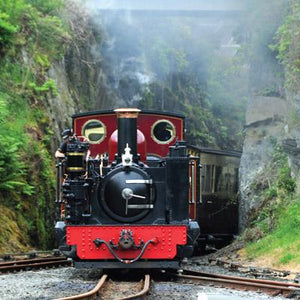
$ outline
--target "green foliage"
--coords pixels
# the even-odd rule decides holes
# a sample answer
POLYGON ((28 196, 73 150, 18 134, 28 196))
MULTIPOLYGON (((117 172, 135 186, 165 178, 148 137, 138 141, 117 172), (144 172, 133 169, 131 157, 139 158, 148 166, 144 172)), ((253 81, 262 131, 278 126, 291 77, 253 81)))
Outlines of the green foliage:
POLYGON ((53 79, 49 79, 41 86, 37 86, 36 83, 29 83, 28 86, 33 89, 36 93, 39 93, 52 92, 53 95, 56 96, 58 95, 57 88, 55 81, 53 79))
POLYGON ((36 53, 35 57, 34 58, 37 64, 38 63, 42 68, 47 69, 50 67, 50 62, 48 56, 44 55, 41 53, 36 53))
POLYGON ((248 87, 248 72, 243 65, 244 63, 239 53, 238 53, 232 58, 224 57, 221 55, 215 55, 214 59, 211 62, 207 83, 207 87, 209 98, 212 104, 212 111, 215 118, 217 118, 219 143, 228 148, 238 149, 242 143, 243 139, 241 132, 243 129, 241 125, 245 123, 245 114, 247 101, 248 87))
POLYGON ((229 140, 229 130, 225 123, 221 118, 217 117, 217 113, 213 109, 209 96, 205 92, 205 88, 197 83, 195 79, 185 73, 173 74, 168 78, 166 79, 168 83, 163 82, 162 84, 156 83, 151 84, 148 89, 144 94, 142 101, 139 102, 139 108, 144 109, 160 109, 168 111, 173 111, 183 113, 186 117, 186 126, 188 129, 187 136, 189 144, 199 145, 207 147, 214 147, 217 145, 223 148, 233 148, 234 144, 230 138, 229 140), (170 78, 172 78, 172 88, 168 88, 169 82, 170 78))
POLYGON ((52 235, 49 235, 49 230, 52 230, 52 225, 51 211, 53 211, 53 196, 55 184, 54 168, 51 155, 47 149, 49 142, 51 131, 47 129, 49 123, 49 119, 41 109, 37 109, 31 110, 26 102, 19 98, 15 98, 13 103, 9 108, 2 105, 2 121, 0 124, 0 198, 5 205, 14 210, 24 218, 26 227, 24 231, 24 235, 27 231, 32 240, 32 244, 36 247, 46 248, 50 244, 52 235), (39 140, 40 135, 44 137, 39 140))
POLYGON ((0 194, 2 194, 2 198, 4 198, 4 195, 9 192, 13 192, 15 194, 22 194, 31 195, 33 192, 33 187, 24 180, 24 176, 26 173, 26 168, 24 163, 22 162, 20 150, 21 150, 22 142, 18 138, 8 122, 8 110, 5 103, 0 94, 0 100, 1 114, 0 114, 2 122, 0 124, 0 194))
POLYGON ((187 133, 189 143, 196 145, 209 146, 215 146, 216 144, 224 146, 228 137, 228 130, 221 120, 213 115, 211 104, 205 97, 205 94, 203 88, 195 83, 194 79, 183 73, 177 74, 172 73, 172 88, 166 88, 164 84, 153 83, 145 93, 142 101, 139 102, 139 107, 143 109, 160 109, 168 111, 176 111, 184 114, 187 118, 187 123, 186 125, 189 130, 187 133))
MULTIPOLYGON (((27 51, 34 53, 39 53, 39 55, 47 56, 47 59, 53 59, 58 58, 64 53, 64 45, 69 36, 60 18, 54 15, 59 9, 63 7, 63 2, 59 0, 34 1, 28 0, 20 0, 12 1, 0 0, 0 50, 7 52, 9 48, 4 46, 5 43, 16 46, 20 43, 23 44, 26 39, 27 51)), ((10 51, 14 50, 14 47, 11 47, 10 51)))
MULTIPOLYGON (((294 193, 296 189, 296 181, 295 179, 291 177, 291 171, 289 166, 288 165, 288 159, 286 154, 283 150, 279 145, 275 144, 274 146, 275 146, 273 154, 273 159, 272 163, 273 165, 274 166, 278 168, 277 175, 277 179, 275 182, 276 187, 277 185, 278 190, 282 192, 284 194, 282 195, 292 196, 294 193)), ((275 142, 273 141, 273 143, 277 143, 275 142)))
POLYGON ((300 75, 300 2, 296 0, 292 0, 288 1, 289 13, 285 19, 282 25, 279 27, 275 36, 275 43, 270 46, 272 50, 277 52, 277 57, 279 61, 283 64, 286 70, 286 85, 289 90, 293 91, 297 91, 300 87, 299 83, 300 75))
POLYGON ((28 247, 25 246, 28 245, 27 232, 27 228, 25 224, 24 220, 21 216, 16 213, 14 209, 11 209, 1 204, 0 205, 0 252, 3 253, 23 252, 28 251, 28 247))
POLYGON ((278 224, 278 218, 282 210, 294 196, 296 188, 296 180, 291 177, 291 171, 288 165, 288 161, 286 153, 282 149, 280 145, 278 145, 276 139, 271 138, 270 141, 274 148, 272 155, 272 160, 270 164, 266 169, 262 177, 257 178, 257 183, 253 184, 252 188, 259 199, 261 204, 252 214, 250 222, 252 228, 257 227, 264 235, 268 234, 274 230, 278 224))
POLYGON ((54 16, 48 16, 46 17, 40 14, 35 8, 31 7, 31 9, 27 10, 26 14, 29 19, 27 25, 27 29, 30 33, 30 42, 32 43, 31 48, 33 52, 41 53, 45 56, 47 55, 49 60, 60 58, 64 52, 63 46, 69 37, 64 26, 62 22, 58 17, 54 16))
POLYGON ((300 218, 299 214, 300 206, 300 201, 299 197, 294 199, 289 199, 284 206, 282 206, 278 223, 274 231, 270 234, 256 242, 247 246, 246 250, 248 256, 253 258, 264 255, 269 255, 272 253, 276 253, 276 257, 274 257, 274 265, 284 264, 291 263, 300 264, 300 254, 299 250, 300 244, 299 234, 300 226, 300 218))
POLYGON ((28 175, 28 180, 30 179, 36 185, 36 194, 32 197, 32 201, 36 204, 34 208, 31 212, 27 212, 33 217, 34 222, 30 224, 29 231, 31 238, 35 241, 36 245, 42 248, 46 248, 50 243, 53 235, 49 233, 53 232, 52 214, 54 207, 53 199, 55 183, 55 177, 53 172, 54 168, 52 157, 43 144, 36 141, 30 141, 28 144, 28 152, 27 163, 31 163, 33 167, 28 175), (43 182, 43 184, 39 183, 43 182))
POLYGON ((284 264, 288 263, 297 257, 296 256, 296 255, 289 253, 286 254, 282 257, 281 257, 279 261, 280 261, 280 263, 284 264))
POLYGON ((242 45, 240 52, 242 59, 248 64, 249 68, 248 72, 249 76, 250 90, 252 94, 271 96, 282 96, 281 91, 284 81, 283 69, 281 65, 279 65, 275 54, 268 46, 274 42, 273 38, 278 28, 282 22, 287 12, 289 6, 290 0, 266 0, 262 1, 258 0, 246 0, 247 13, 241 17, 240 24, 235 33, 238 43, 242 45))
POLYGON ((17 31, 17 27, 12 24, 8 21, 9 17, 7 14, 3 13, 2 14, 0 10, 0 49, 2 49, 5 47, 6 47, 11 43, 12 37, 17 31))
POLYGON ((4 230, 0 232, 0 250, 8 246, 3 244, 9 240, 19 245, 20 241, 35 247, 46 248, 51 244, 53 221, 53 197, 55 186, 55 180, 53 159, 49 151, 52 132, 49 126, 49 118, 45 112, 45 96, 57 96, 56 82, 47 73, 53 61, 61 58, 68 44, 69 34, 59 15, 59 10, 63 8, 64 1, 58 0, 18 0, 12 1, 0 0, 0 158, 0 193, 1 209, 16 212, 12 216, 16 221, 8 226, 1 225, 4 230), (5 235, 12 231, 21 236, 9 238, 5 240, 5 235), (22 230, 15 229, 18 226, 22 226, 22 230))
POLYGON ((300 116, 297 110, 296 109, 292 109, 289 111, 288 124, 291 131, 297 128, 300 124, 300 116))
MULTIPOLYGON (((143 60, 149 72, 155 74, 155 82, 151 83, 144 95, 142 101, 138 102, 139 107, 145 109, 156 109, 183 113, 186 117, 186 125, 188 142, 194 145, 227 149, 241 149, 242 139, 241 130, 245 118, 244 114, 246 102, 247 88, 247 79, 245 69, 241 64, 239 59, 232 59, 220 53, 219 37, 202 32, 200 39, 194 28, 199 25, 198 21, 175 17, 167 17, 163 22, 157 17, 157 24, 149 29, 142 29, 149 27, 146 21, 141 21, 140 31, 142 32, 140 40, 141 45, 137 45, 134 51, 139 52, 142 46, 143 52, 143 60)), ((124 36, 128 37, 127 31, 124 36)), ((117 54, 122 57, 122 53, 117 54)))
POLYGON ((258 208, 256 216, 244 237, 249 243, 246 249, 248 257, 256 257, 273 253, 277 253, 273 264, 284 264, 292 262, 300 262, 300 256, 296 248, 300 246, 299 232, 300 228, 300 218, 299 214, 300 204, 300 199, 295 196, 296 182, 290 175, 291 171, 288 165, 287 157, 280 146, 275 139, 271 139, 274 149, 272 156, 272 161, 269 167, 265 171, 265 177, 268 177, 268 186, 261 192, 260 197, 263 197, 263 204, 258 208), (261 233, 254 236, 253 239, 247 239, 252 231, 261 233))
POLYGON ((187 61, 186 54, 184 50, 185 49, 176 49, 171 46, 168 42, 160 38, 159 39, 153 42, 152 45, 151 49, 149 49, 154 57, 156 58, 157 62, 160 66, 163 74, 169 74, 173 72, 175 70, 178 72, 182 72, 187 66, 188 68, 189 62, 187 61))
POLYGON ((296 183, 295 179, 290 176, 290 168, 288 167, 283 167, 279 169, 278 180, 278 188, 284 192, 285 194, 289 195, 294 193, 296 188, 296 183))
POLYGON ((26 0, 26 2, 39 9, 42 13, 47 14, 52 14, 63 8, 63 5, 64 1, 62 0, 53 0, 49 1, 41 0, 26 0))
POLYGON ((17 143, 15 139, 5 136, 1 136, 1 140, 0 149, 1 153, 0 158, 0 174, 1 178, 0 183, 0 190, 3 192, 12 191, 15 193, 22 193, 30 196, 33 192, 33 187, 29 185, 24 181, 23 176, 25 173, 25 165, 21 162, 21 158, 17 152, 20 147, 20 143, 17 143))

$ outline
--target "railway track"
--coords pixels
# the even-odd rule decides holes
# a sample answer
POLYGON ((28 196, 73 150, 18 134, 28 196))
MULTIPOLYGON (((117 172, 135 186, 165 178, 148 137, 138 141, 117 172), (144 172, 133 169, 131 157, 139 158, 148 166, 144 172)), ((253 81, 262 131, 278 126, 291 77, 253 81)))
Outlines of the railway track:
POLYGON ((31 259, 17 260, 4 262, 0 262, 0 273, 15 272, 13 271, 29 270, 42 268, 51 267, 64 266, 71 265, 71 262, 65 257, 60 257, 54 256, 52 257, 37 258, 31 259))
POLYGON ((180 274, 171 273, 179 278, 192 280, 196 280, 202 284, 206 285, 209 284, 235 289, 248 291, 263 292, 268 294, 272 296, 282 295, 283 297, 290 298, 300 299, 300 284, 268 280, 256 279, 252 279, 244 277, 239 277, 231 276, 209 273, 187 270, 181 270, 180 274))
MULTIPOLYGON (((110 290, 108 295, 105 290, 109 287, 111 288, 112 283, 108 281, 108 275, 104 274, 99 281, 93 290, 90 291, 85 293, 67 297, 56 299, 59 300, 66 300, 89 299, 108 299, 112 297, 108 297, 110 296, 115 295, 120 291, 120 282, 114 282, 114 286, 115 291, 114 292, 110 290)), ((134 293, 130 295, 118 297, 118 298, 114 297, 112 298, 116 299, 120 300, 139 299, 147 294, 150 288, 150 275, 146 274, 144 278, 143 283, 142 289, 138 292, 134 293)), ((127 286, 127 291, 132 291, 130 284, 128 288, 127 286)))

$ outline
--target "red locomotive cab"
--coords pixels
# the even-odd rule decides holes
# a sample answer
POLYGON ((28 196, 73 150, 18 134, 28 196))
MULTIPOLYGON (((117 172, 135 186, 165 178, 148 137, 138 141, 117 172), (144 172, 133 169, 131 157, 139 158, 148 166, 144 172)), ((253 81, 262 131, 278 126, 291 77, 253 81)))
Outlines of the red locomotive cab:
MULTIPOLYGON (((110 137, 108 142, 108 146, 109 162, 111 162, 114 160, 115 156, 118 152, 118 130, 115 130, 110 137)), ((138 129, 137 132, 137 147, 138 153, 140 156, 141 161, 145 162, 146 160, 146 142, 144 134, 138 129)))

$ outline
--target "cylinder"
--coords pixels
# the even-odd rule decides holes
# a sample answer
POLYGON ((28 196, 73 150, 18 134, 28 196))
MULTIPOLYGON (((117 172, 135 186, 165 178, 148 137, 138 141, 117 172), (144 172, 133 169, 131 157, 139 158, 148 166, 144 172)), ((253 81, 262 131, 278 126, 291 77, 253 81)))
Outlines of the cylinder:
POLYGON ((118 124, 118 156, 121 157, 124 151, 128 143, 128 147, 131 149, 131 153, 135 159, 137 156, 137 120, 140 110, 135 108, 122 108, 114 110, 117 114, 118 124))

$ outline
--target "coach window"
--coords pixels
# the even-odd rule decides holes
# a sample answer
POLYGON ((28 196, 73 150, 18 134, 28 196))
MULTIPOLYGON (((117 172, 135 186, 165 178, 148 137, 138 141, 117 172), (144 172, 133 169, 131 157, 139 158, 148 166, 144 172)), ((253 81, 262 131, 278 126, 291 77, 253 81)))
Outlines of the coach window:
POLYGON ((232 177, 230 173, 229 172, 225 174, 225 188, 227 192, 231 192, 232 190, 232 177))
POLYGON ((153 124, 151 131, 151 135, 154 140, 155 141, 160 144, 167 144, 171 142, 175 137, 175 127, 172 122, 171 122, 167 120, 159 120, 153 124))
POLYGON ((217 192, 216 191, 216 166, 214 165, 205 165, 204 170, 205 177, 204 188, 204 192, 211 193, 217 192))
POLYGON ((212 175, 211 177, 212 173, 211 175, 212 166, 210 165, 205 165, 205 182, 204 191, 207 192, 211 192, 211 181, 212 175))
POLYGON ((222 167, 220 166, 215 166, 215 177, 214 188, 214 192, 218 192, 222 191, 223 188, 222 183, 222 167))
POLYGON ((89 120, 83 125, 82 130, 82 134, 90 143, 94 144, 102 142, 106 135, 106 128, 104 124, 101 121, 97 120, 89 120))
POLYGON ((239 183, 238 173, 239 169, 237 168, 235 168, 234 171, 235 174, 234 179, 235 180, 234 184, 234 188, 233 192, 236 193, 238 192, 238 181, 239 183))

